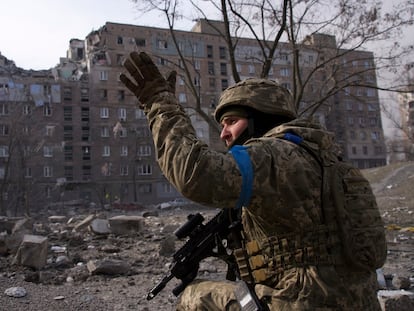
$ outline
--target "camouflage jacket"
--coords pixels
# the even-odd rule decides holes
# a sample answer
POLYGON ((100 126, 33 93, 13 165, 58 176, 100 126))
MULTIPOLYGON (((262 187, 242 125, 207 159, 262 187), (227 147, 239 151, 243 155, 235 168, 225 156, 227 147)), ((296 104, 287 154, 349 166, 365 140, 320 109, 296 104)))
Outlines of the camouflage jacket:
MULTIPOLYGON (((278 137, 287 130, 292 131, 304 138, 308 146, 326 160, 337 155, 332 135, 319 126, 303 120, 296 120, 275 128, 261 138, 251 139, 245 143, 253 165, 254 177, 252 196, 250 205, 244 209, 242 221, 248 240, 280 235, 300 233, 320 225, 322 221, 321 208, 321 187, 322 177, 321 168, 317 160, 304 148, 294 143, 278 137)), ((214 151, 198 138, 188 117, 171 94, 165 93, 156 97, 149 109, 145 111, 153 135, 158 163, 166 178, 175 186, 177 190, 190 200, 213 207, 232 208, 236 205, 242 185, 242 178, 237 164, 231 154, 214 151)), ((346 270, 338 271, 331 265, 320 267, 316 265, 304 267, 288 267, 270 281, 255 286, 259 296, 271 296, 278 310, 341 310, 379 310, 375 292, 376 282, 375 272, 349 276, 346 270)))

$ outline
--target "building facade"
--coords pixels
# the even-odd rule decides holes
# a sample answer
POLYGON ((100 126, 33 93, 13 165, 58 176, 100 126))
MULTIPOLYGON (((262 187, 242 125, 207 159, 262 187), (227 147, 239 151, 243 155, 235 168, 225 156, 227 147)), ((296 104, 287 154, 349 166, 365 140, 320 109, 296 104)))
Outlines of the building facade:
MULTIPOLYGON (((222 90, 233 84, 229 52, 222 37, 217 34, 217 28, 221 28, 223 23, 199 20, 191 31, 175 31, 175 38, 185 63, 179 54, 168 29, 129 25, 108 22, 98 30, 88 34, 84 40, 74 39, 70 41, 66 57, 62 57, 58 66, 38 77, 40 73, 29 74, 21 70, 11 78, 2 71, 0 83, 0 106, 14 101, 6 92, 19 78, 27 95, 24 100, 14 100, 21 105, 31 105, 36 112, 31 114, 32 122, 44 130, 45 137, 30 143, 37 146, 37 155, 31 159, 32 185, 46 198, 41 202, 66 201, 81 199, 102 205, 117 202, 124 203, 135 202, 145 205, 169 200, 180 196, 163 176, 156 163, 154 147, 145 117, 137 106, 137 99, 120 83, 119 76, 123 70, 122 63, 131 51, 144 51, 151 55, 164 75, 173 69, 178 71, 176 90, 177 99, 190 115, 198 137, 217 150, 224 150, 217 127, 212 126, 212 115, 222 90), (38 85, 44 97, 43 106, 29 91, 33 85, 38 85), (184 67, 191 78, 186 78, 184 67), (195 100, 194 94, 199 95, 199 101, 195 100), (195 112, 202 109, 203 115, 195 112)), ((327 100, 326 108, 320 109, 316 115, 327 128, 334 132, 346 158, 361 168, 385 165, 386 153, 382 128, 378 94, 374 89, 345 87, 343 91, 327 100)), ((260 51, 255 40, 240 38, 235 53, 236 69, 241 79, 258 76, 262 65, 257 59, 260 51)), ((321 58, 316 50, 316 46, 322 46, 326 53, 337 50, 334 36, 315 35, 307 38, 301 47, 301 70, 310 71, 321 58)), ((292 56, 288 45, 281 42, 268 76, 292 90, 292 56)), ((340 61, 345 71, 364 68, 366 82, 376 86, 375 69, 372 52, 353 52, 344 54, 340 61)), ((306 91, 302 108, 306 108, 307 104, 326 83, 325 77, 331 73, 320 70, 306 91)), ((0 157, 3 149, 3 161, 12 157, 4 148, 9 135, 3 135, 0 139, 0 157)), ((2 166, 4 181, 17 178, 17 172, 3 173, 2 166)), ((10 116, 0 111, 0 120, 5 124, 11 121, 10 116)), ((3 127, 3 133, 11 132, 11 128, 3 127)))

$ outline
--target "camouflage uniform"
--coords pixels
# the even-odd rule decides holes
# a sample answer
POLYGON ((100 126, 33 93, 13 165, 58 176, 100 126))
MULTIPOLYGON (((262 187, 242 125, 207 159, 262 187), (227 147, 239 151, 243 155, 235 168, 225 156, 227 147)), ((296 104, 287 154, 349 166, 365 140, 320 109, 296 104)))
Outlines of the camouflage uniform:
MULTIPOLYGON (((259 239, 270 236, 285 237, 304 234, 322 223, 321 207, 321 168, 313 156, 303 148, 292 142, 279 138, 281 133, 289 130, 303 137, 309 146, 322 157, 335 157, 333 139, 331 135, 318 126, 307 121, 295 120, 287 124, 274 128, 261 138, 251 139, 246 142, 254 170, 253 194, 250 205, 243 210, 242 222, 248 240, 259 239)), ((145 109, 154 140, 158 162, 167 179, 186 197, 202 204, 223 208, 233 208, 238 200, 242 183, 242 178, 236 162, 230 154, 212 151, 205 143, 198 139, 189 119, 172 94, 165 91, 154 97, 150 105, 145 109)), ((273 310, 380 310, 376 294, 377 284, 375 271, 358 273, 348 271, 345 266, 335 266, 322 261, 311 264, 307 263, 295 266, 288 263, 267 280, 255 286, 258 297, 267 297, 269 308, 273 310)), ((234 284, 227 282, 196 282, 187 287, 176 310, 239 310, 234 303, 234 284)))

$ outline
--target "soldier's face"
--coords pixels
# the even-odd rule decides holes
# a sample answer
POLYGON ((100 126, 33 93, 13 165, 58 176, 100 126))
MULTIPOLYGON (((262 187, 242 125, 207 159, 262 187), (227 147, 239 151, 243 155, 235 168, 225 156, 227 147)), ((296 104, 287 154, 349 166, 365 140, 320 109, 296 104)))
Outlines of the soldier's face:
POLYGON ((232 116, 226 116, 221 122, 222 129, 221 132, 220 137, 226 145, 226 146, 230 146, 243 132, 248 126, 248 120, 247 118, 232 116))

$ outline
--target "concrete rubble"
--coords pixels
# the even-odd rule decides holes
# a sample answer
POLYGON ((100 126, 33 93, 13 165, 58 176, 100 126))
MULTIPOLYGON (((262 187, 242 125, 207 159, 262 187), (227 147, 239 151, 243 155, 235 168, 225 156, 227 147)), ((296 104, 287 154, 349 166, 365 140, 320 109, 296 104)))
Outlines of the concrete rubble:
MULTIPOLYGON (((174 231, 185 222, 187 213, 183 213, 181 217, 172 216, 161 217, 158 211, 148 210, 139 215, 86 214, 70 217, 58 215, 49 216, 42 222, 26 218, 0 218, 0 258, 10 263, 9 272, 2 274, 14 276, 17 272, 23 274, 26 282, 47 285, 80 284, 98 278, 128 278, 127 285, 132 287, 145 285, 135 283, 131 277, 143 273, 150 275, 156 275, 147 286, 155 285, 155 280, 160 278, 166 271, 172 255, 178 247, 174 231)), ((413 276, 401 275, 394 273, 386 273, 380 268, 377 272, 380 289, 378 296, 383 311, 406 310, 414 310, 414 301, 413 276)), ((205 276, 222 277, 224 269, 213 259, 208 259, 200 265, 199 273, 205 276)), ((401 242, 401 247, 414 240, 413 232, 404 231, 393 234, 397 237, 402 234, 408 239, 392 240, 389 258, 396 258, 397 254, 394 250, 401 242)), ((25 289, 14 286, 6 289, 4 294, 11 297, 26 297, 25 289)), ((63 295, 57 295, 53 298, 58 301, 68 299, 63 295)))

